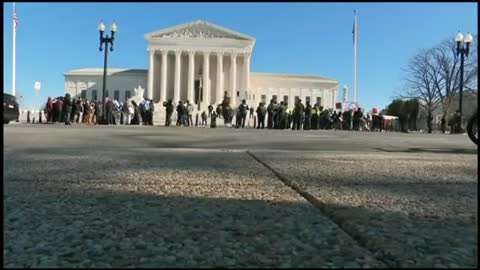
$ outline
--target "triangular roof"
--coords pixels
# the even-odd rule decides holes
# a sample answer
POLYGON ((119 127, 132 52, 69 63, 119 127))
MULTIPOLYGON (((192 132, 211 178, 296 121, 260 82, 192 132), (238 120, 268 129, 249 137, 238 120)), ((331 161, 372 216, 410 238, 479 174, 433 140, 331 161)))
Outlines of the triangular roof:
POLYGON ((255 38, 223 27, 215 24, 200 20, 191 22, 172 27, 158 31, 152 32, 145 35, 145 39, 160 38, 165 38, 163 37, 172 38, 210 38, 214 39, 218 38, 220 39, 224 38, 228 39, 249 40, 254 41, 255 38))

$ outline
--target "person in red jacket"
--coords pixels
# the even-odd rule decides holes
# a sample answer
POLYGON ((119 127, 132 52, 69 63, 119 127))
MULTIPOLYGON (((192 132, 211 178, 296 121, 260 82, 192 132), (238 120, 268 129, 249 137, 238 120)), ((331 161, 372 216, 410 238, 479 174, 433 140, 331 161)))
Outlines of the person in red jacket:
POLYGON ((47 122, 49 123, 53 122, 53 103, 51 97, 48 97, 46 106, 45 111, 45 112, 47 115, 47 122))

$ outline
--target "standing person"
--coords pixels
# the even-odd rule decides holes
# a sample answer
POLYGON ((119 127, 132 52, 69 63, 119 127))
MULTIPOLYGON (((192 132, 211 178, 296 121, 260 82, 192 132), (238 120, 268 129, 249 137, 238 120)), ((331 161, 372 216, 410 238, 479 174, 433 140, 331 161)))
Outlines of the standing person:
POLYGON ((75 117, 77 108, 76 107, 76 103, 77 99, 76 98, 72 100, 72 106, 70 116, 70 123, 74 122, 75 121, 75 117))
POLYGON ((146 119, 146 117, 145 112, 146 114, 145 105, 145 101, 146 103, 145 99, 143 99, 138 106, 140 111, 141 124, 144 125, 145 125, 146 119))
POLYGON ((212 112, 213 112, 213 108, 214 109, 212 105, 210 104, 208 107, 208 117, 210 117, 212 112))
POLYGON ((47 114, 47 122, 50 123, 52 122, 53 118, 53 103, 51 97, 48 97, 46 105, 46 110, 45 110, 47 114))
MULTIPOLYGON (((311 129, 316 130, 320 127, 318 127, 319 119, 319 109, 317 105, 315 103, 315 105, 311 110, 311 115, 310 120, 311 118, 310 127, 311 129)), ((307 109, 306 110, 307 112, 307 109)))
POLYGON ((130 115, 129 108, 129 104, 128 100, 123 103, 122 110, 122 121, 124 125, 128 125, 130 123, 129 120, 129 113, 130 115))
POLYGON ((240 123, 242 128, 246 127, 245 126, 245 123, 247 115, 247 113, 249 109, 245 99, 243 99, 242 102, 239 107, 240 117, 241 122, 240 123))
POLYGON ((111 99, 107 98, 106 101, 106 117, 107 123, 105 124, 109 125, 113 124, 113 104, 111 99))
POLYGON ((150 110, 149 115, 149 123, 152 127, 153 125, 153 114, 155 109, 154 108, 154 103, 152 99, 149 99, 149 103, 150 107, 149 112, 150 110))
POLYGON ((97 124, 96 119, 95 112, 96 114, 96 104, 94 100, 93 100, 91 101, 90 102, 90 110, 91 108, 90 118, 89 122, 96 125, 97 124))
POLYGON ((216 110, 217 117, 222 118, 222 104, 218 104, 220 105, 217 105, 216 110))
POLYGON ((119 103, 119 113, 118 111, 119 117, 119 124, 122 125, 123 125, 125 121, 124 120, 124 114, 123 109, 124 111, 123 107, 126 106, 121 100, 119 103))
POLYGON ((305 113, 304 130, 310 130, 311 128, 311 121, 313 110, 312 112, 312 107, 309 100, 308 102, 307 100, 306 104, 305 113))
POLYGON ((105 107, 107 118, 107 125, 112 125, 114 124, 113 109, 113 101, 109 98, 108 100, 107 98, 107 103, 105 107))
POLYGON ((131 125, 132 124, 132 120, 134 116, 135 112, 134 106, 133 105, 131 101, 130 100, 127 104, 128 111, 127 118, 127 125, 131 125))
POLYGON ((298 99, 297 103, 295 105, 295 110, 294 119, 296 126, 292 128, 295 130, 301 130, 303 122, 303 116, 305 111, 305 107, 304 106, 301 102, 301 99, 298 99))
POLYGON ((88 100, 85 100, 84 104, 84 108, 83 123, 88 124, 92 123, 91 122, 91 116, 93 112, 92 111, 90 103, 88 100))
POLYGON ((217 115, 216 111, 213 111, 211 117, 210 128, 216 128, 216 121, 217 115))
POLYGON ((54 104, 56 104, 57 116, 57 122, 60 123, 63 121, 63 109, 64 105, 63 97, 59 97, 57 102, 54 104))
POLYGON ((202 122, 201 123, 202 126, 206 126, 207 124, 207 114, 204 110, 201 115, 202 122))
POLYGON ((140 123, 140 112, 139 107, 135 101, 133 100, 132 100, 133 114, 133 118, 131 122, 132 125, 139 125, 140 123))
POLYGON ((250 110, 249 119, 253 119, 254 115, 254 112, 255 110, 253 106, 249 108, 251 109, 250 110))
POLYGON ((282 100, 277 107, 276 105, 276 109, 274 115, 274 129, 281 129, 281 125, 283 114, 284 107, 284 103, 282 100))
POLYGON ((272 129, 274 125, 274 116, 275 106, 274 101, 275 100, 271 99, 270 103, 267 108, 268 117, 267 120, 267 127, 268 129, 272 129))
POLYGON ((100 102, 95 102, 95 112, 94 110, 95 123, 96 125, 101 124, 105 124, 105 122, 101 122, 105 119, 102 119, 103 115, 103 104, 100 102))
POLYGON ((163 104, 164 108, 165 106, 166 112, 165 126, 170 126, 171 122, 171 118, 174 111, 174 107, 173 103, 171 99, 169 99, 168 102, 164 102, 163 104))
POLYGON ((267 112, 267 108, 266 108, 264 103, 262 102, 260 102, 259 105, 256 110, 258 121, 257 129, 261 129, 260 128, 264 129, 265 127, 265 117, 267 112))
POLYGON ((187 102, 187 125, 192 127, 194 126, 193 123, 193 117, 192 117, 194 109, 193 105, 191 104, 189 100, 185 101, 187 102))
POLYGON ((183 124, 184 124, 184 120, 185 108, 183 104, 183 101, 179 101, 178 105, 177 106, 177 120, 176 125, 179 126, 183 124))
POLYGON ((150 101, 149 99, 145 99, 144 106, 145 114, 145 121, 143 121, 143 122, 145 126, 149 126, 150 125, 150 121, 152 112, 150 105, 150 101))
POLYGON ((69 93, 68 92, 65 96, 63 105, 64 119, 65 125, 71 125, 70 119, 70 115, 72 110, 72 102, 71 97, 69 93))
POLYGON ((81 105, 81 101, 79 98, 75 103, 74 105, 76 109, 75 112, 75 121, 77 124, 80 123, 80 120, 82 116, 83 112, 83 106, 81 105))

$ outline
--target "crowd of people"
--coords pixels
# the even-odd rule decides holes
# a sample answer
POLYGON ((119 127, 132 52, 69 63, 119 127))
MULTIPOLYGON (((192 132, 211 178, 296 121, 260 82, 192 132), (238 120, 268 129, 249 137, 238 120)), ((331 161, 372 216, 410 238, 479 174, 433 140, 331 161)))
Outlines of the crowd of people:
POLYGON ((72 99, 68 93, 63 97, 54 98, 48 97, 45 108, 45 112, 48 123, 65 123, 65 125, 71 125, 71 123, 81 123, 91 125, 101 124, 114 125, 153 125, 154 102, 150 99, 144 99, 138 104, 133 100, 127 100, 123 102, 110 98, 106 98, 105 109, 105 120, 103 120, 103 104, 98 101, 79 98, 72 99))
MULTIPOLYGON (((201 116, 200 125, 206 125, 209 117, 212 127, 216 127, 216 117, 223 118, 225 126, 232 126, 236 128, 244 128, 248 115, 250 119, 255 119, 254 126, 258 129, 266 128, 271 129, 313 130, 324 129, 332 129, 366 131, 382 131, 384 128, 384 118, 381 113, 375 112, 366 114, 362 108, 353 108, 342 112, 330 109, 325 109, 318 104, 312 105, 307 100, 306 107, 299 99, 292 108, 285 102, 278 103, 273 99, 268 106, 262 102, 258 105, 256 109, 247 105, 244 99, 241 103, 235 110, 226 102, 217 105, 216 110, 211 104, 208 108, 208 115, 206 111, 201 112, 201 116)), ((166 117, 165 126, 170 126, 172 121, 172 117, 176 116, 176 126, 193 126, 193 116, 194 108, 190 101, 179 101, 176 107, 171 99, 163 104, 166 109, 166 117)))
MULTIPOLYGON (((382 131, 384 127, 384 119, 381 113, 375 112, 366 114, 362 108, 354 108, 343 111, 325 109, 317 103, 312 106, 308 100, 304 106, 301 100, 297 100, 293 107, 284 102, 277 103, 273 98, 267 107, 262 101, 256 108, 247 106, 245 99, 235 110, 225 101, 216 107, 209 105, 207 110, 195 115, 196 121, 192 121, 195 110, 194 106, 189 100, 185 102, 181 101, 175 106, 172 100, 163 103, 166 113, 165 126, 170 126, 174 117, 178 126, 207 126, 208 119, 210 119, 210 127, 216 127, 216 118, 222 118, 226 127, 244 128, 248 117, 254 120, 254 127, 258 129, 279 129, 308 130, 329 129, 367 131, 382 131)), ((48 123, 64 123, 68 126, 72 123, 81 123, 89 125, 103 124, 112 125, 153 125, 154 102, 150 99, 144 99, 138 104, 133 100, 127 100, 123 102, 114 99, 106 98, 105 111, 105 120, 102 119, 103 104, 97 101, 78 98, 73 98, 67 93, 64 97, 48 98, 45 109, 48 123)))

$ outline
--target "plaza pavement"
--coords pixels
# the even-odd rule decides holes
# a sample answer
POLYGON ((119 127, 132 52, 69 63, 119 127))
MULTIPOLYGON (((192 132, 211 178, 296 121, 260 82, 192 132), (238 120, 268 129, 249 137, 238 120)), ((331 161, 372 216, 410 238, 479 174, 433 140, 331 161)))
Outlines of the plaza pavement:
POLYGON ((356 267, 477 267, 478 223, 477 207, 478 187, 477 147, 463 135, 380 133, 333 131, 287 131, 220 128, 214 129, 204 128, 124 126, 96 127, 53 125, 4 125, 4 267, 356 267))

